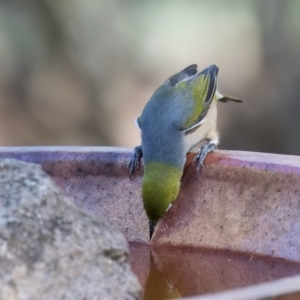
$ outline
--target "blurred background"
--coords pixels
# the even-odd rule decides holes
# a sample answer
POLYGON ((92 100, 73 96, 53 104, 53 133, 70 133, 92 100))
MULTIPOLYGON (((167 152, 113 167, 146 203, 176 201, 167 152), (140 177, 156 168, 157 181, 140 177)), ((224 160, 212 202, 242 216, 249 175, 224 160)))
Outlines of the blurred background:
POLYGON ((218 125, 221 136, 220 148, 291 154, 300 154, 300 17, 300 1, 296 0, 177 0, 152 1, 125 0, 0 0, 0 146, 33 145, 96 145, 133 146, 140 144, 139 130, 134 126, 134 119, 139 116, 144 106, 154 91, 165 79, 189 65, 197 62, 200 70, 213 63, 219 66, 219 91, 247 100, 244 104, 220 103, 218 108, 219 116, 218 125))

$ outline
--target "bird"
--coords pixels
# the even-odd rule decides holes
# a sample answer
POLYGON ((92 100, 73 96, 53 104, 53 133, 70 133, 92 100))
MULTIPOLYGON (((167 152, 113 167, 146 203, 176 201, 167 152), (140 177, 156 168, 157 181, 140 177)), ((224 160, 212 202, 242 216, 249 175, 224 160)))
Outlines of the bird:
POLYGON ((129 175, 131 180, 136 170, 141 164, 141 158, 144 162, 144 172, 142 182, 142 196, 144 208, 149 220, 149 234, 151 239, 158 221, 169 209, 179 194, 181 178, 186 160, 186 154, 198 144, 203 141, 207 142, 193 159, 197 164, 197 171, 201 168, 207 155, 216 149, 219 142, 219 135, 217 129, 217 102, 240 102, 244 101, 229 95, 223 95, 217 89, 217 79, 219 68, 213 64, 198 73, 198 64, 193 64, 168 78, 154 93, 146 104, 141 115, 136 122, 141 131, 141 145, 135 147, 132 155, 128 163, 129 175))

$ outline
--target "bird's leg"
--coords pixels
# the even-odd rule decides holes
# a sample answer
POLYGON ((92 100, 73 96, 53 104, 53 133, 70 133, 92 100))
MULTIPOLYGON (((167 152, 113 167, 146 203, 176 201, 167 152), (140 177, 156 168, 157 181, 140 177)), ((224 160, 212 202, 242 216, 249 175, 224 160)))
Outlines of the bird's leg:
POLYGON ((142 147, 140 146, 136 146, 138 147, 135 147, 132 155, 127 165, 128 171, 129 169, 129 175, 131 181, 132 179, 132 177, 136 169, 140 166, 141 160, 142 156, 143 158, 143 154, 142 147))
POLYGON ((217 143, 214 141, 210 141, 210 142, 202 147, 201 148, 199 152, 194 158, 194 162, 198 160, 197 166, 197 170, 198 172, 200 168, 203 167, 203 163, 208 153, 213 152, 217 147, 217 143))

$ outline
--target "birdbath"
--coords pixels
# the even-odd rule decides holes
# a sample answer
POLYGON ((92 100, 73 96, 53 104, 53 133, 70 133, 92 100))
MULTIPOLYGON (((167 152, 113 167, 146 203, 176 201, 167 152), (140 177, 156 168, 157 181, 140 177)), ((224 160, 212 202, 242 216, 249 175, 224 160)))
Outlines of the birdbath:
POLYGON ((133 149, 101 147, 1 147, 0 158, 12 158, 41 164, 43 168, 53 179, 66 195, 72 196, 77 205, 90 212, 104 215, 113 225, 121 230, 129 243, 131 264, 133 269, 145 290, 145 299, 190 299, 207 300, 228 299, 232 300, 285 299, 299 299, 300 293, 300 265, 300 157, 250 152, 230 151, 218 151, 207 156, 203 169, 198 173, 193 162, 194 153, 188 154, 179 197, 171 208, 158 223, 150 243, 148 221, 144 212, 141 197, 141 186, 142 170, 138 170, 131 182, 125 167, 133 149))

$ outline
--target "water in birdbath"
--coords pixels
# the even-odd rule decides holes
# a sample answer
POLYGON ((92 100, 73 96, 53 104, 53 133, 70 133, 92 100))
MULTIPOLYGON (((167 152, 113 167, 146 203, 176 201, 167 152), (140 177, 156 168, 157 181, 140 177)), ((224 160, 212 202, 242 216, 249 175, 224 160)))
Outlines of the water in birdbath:
POLYGON ((241 253, 224 250, 218 250, 173 246, 152 245, 150 250, 149 245, 134 243, 130 243, 130 258, 132 269, 138 277, 144 289, 144 300, 150 300, 173 299, 210 293, 223 291, 269 281, 294 275, 300 273, 300 263, 277 258, 257 255, 249 253, 241 253))

